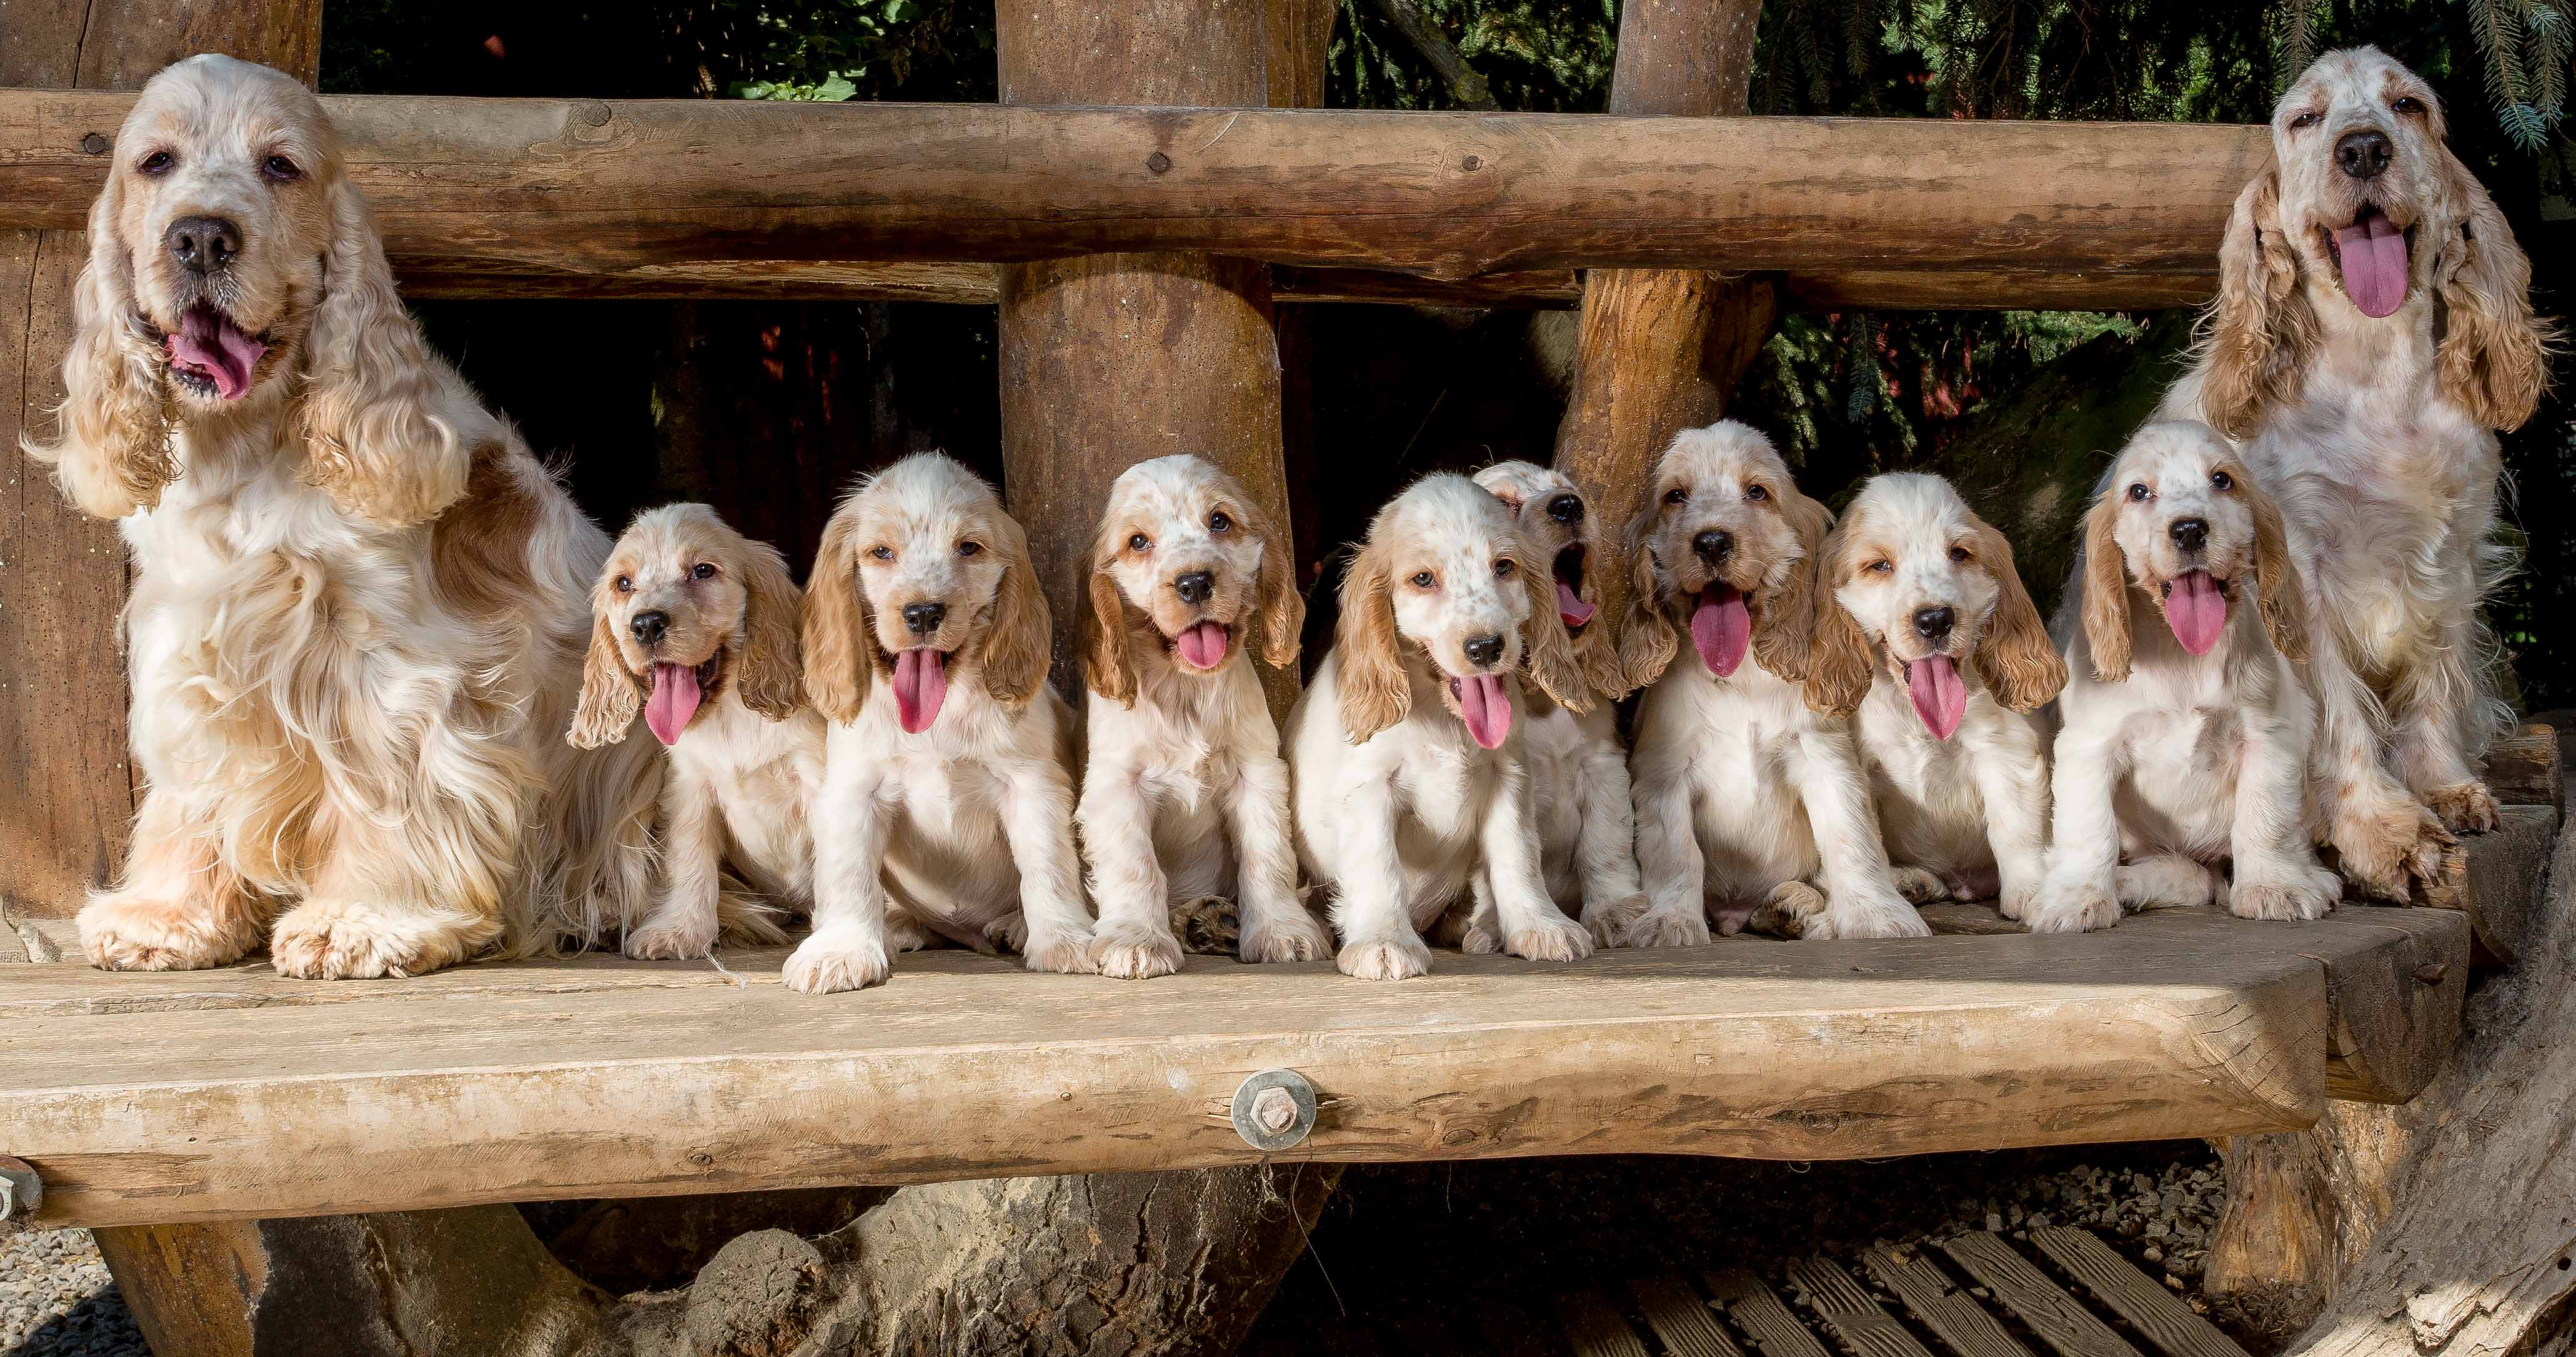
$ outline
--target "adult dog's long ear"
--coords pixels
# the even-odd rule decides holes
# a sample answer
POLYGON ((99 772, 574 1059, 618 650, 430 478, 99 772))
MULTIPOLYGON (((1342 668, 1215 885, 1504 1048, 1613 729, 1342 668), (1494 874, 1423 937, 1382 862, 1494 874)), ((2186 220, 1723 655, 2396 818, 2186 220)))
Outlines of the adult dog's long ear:
POLYGON ((2069 675, 2029 594, 2019 578, 2010 541, 1995 527, 1971 514, 1977 559, 1996 579, 1998 593, 1993 615, 1974 660, 1980 673, 2003 705, 2017 712, 2033 712, 2054 698, 2063 688, 2069 675))
POLYGON ((1804 701, 1811 710, 1827 716, 1846 717, 1855 712, 1868 693, 1873 677, 1874 649, 1867 632, 1841 603, 1834 592, 1844 536, 1838 531, 1828 534, 1814 554, 1813 634, 1804 684, 1804 701))
POLYGON ((800 631, 802 599, 782 555, 771 544, 737 537, 737 558, 747 592, 740 695, 746 707, 771 720, 785 719, 805 705, 800 631))
POLYGON ((567 735, 568 742, 578 748, 593 749, 624 741, 640 708, 642 694, 637 680, 626 668, 612 624, 613 608, 602 592, 594 591, 595 624, 584 667, 583 684, 567 735))
POLYGON ((1823 548, 1834 521, 1830 509, 1785 483, 1773 489, 1781 516, 1791 525, 1803 550, 1803 558, 1792 565, 1787 578, 1763 600, 1750 637, 1754 656, 1763 669, 1786 682, 1799 683, 1806 677, 1816 634, 1818 601, 1830 582, 1830 566, 1823 548))
POLYGON ((2531 268, 2510 227, 2478 179, 2445 146, 2440 153, 2447 193, 2466 210, 2455 237, 2443 243, 2433 282, 2442 320, 2436 369, 2443 393, 2487 427, 2509 431, 2529 420, 2548 381, 2548 363, 2558 340, 2555 326, 2534 316, 2529 294, 2531 268))
POLYGON ((1628 564, 1628 589, 1617 640, 1617 660, 1629 692, 1652 683, 1669 667, 1679 647, 1675 628, 1661 606, 1657 567, 1650 541, 1657 514, 1650 498, 1649 507, 1633 518, 1624 535, 1623 548, 1628 564))
POLYGON ((2095 677, 2106 683, 2124 682, 2129 676, 2132 659, 2130 591, 2124 558, 2115 536, 2120 503, 2119 477, 2115 477, 2086 518, 2081 616, 2095 677))
POLYGON ((2221 292, 2202 321, 2199 345, 2206 367, 2201 400, 2208 421, 2233 439, 2253 436, 2271 410, 2296 398, 2319 333, 2317 319, 2300 288, 2298 256, 2280 224, 2278 169, 2269 167, 2240 193, 2221 243, 2221 292))
POLYGON ((1372 539, 1351 563, 1340 587, 1340 612, 1336 624, 1335 652, 1338 656, 1339 712, 1349 741, 1358 745, 1408 716, 1411 702, 1410 681, 1403 667, 1393 609, 1391 570, 1387 549, 1372 539))
POLYGON ((464 493, 471 467, 471 447, 449 412, 440 409, 442 365, 434 361, 398 297, 370 209, 337 165, 337 151, 330 155, 332 236, 325 256, 323 290, 304 343, 306 370, 301 406, 309 477, 345 511, 384 528, 414 524, 435 517, 464 493))
POLYGON ((994 511, 994 538, 1006 566, 996 594, 990 626, 981 645, 982 679, 988 692, 1007 707, 1020 707, 1035 698, 1046 680, 1052 645, 1051 615, 1038 584, 1024 529, 997 506, 994 511))
POLYGON ((857 580, 857 517, 849 500, 827 523, 802 600, 802 648, 805 692, 816 708, 831 722, 849 724, 858 718, 873 680, 875 646, 857 580))
POLYGON ((116 519, 156 505, 161 490, 180 474, 171 452, 160 354, 151 338, 136 328, 131 258, 117 231, 124 193, 122 172, 112 172, 88 219, 88 257, 73 292, 74 337, 61 365, 66 397, 55 409, 57 432, 50 445, 22 437, 23 451, 52 467, 63 492, 80 510, 103 518, 116 519))
POLYGON ((1111 524, 1105 519, 1094 550, 1088 583, 1083 665, 1087 685, 1092 692, 1132 709, 1141 681, 1134 658, 1123 593, 1110 569, 1116 546, 1108 540, 1111 524))
POLYGON ((1262 658, 1273 668, 1293 673, 1298 660, 1305 615, 1305 601, 1297 586, 1293 541, 1271 515, 1246 504, 1243 509, 1250 520, 1247 526, 1260 543, 1261 553, 1256 581, 1254 614, 1260 631, 1262 658))
POLYGON ((1529 612, 1522 625, 1528 672, 1536 684, 1560 705, 1578 713, 1590 711, 1594 701, 1592 688, 1573 643, 1559 617, 1554 578, 1546 562, 1524 546, 1516 546, 1510 555, 1528 596, 1529 612))
POLYGON ((2259 604, 2267 632, 2278 652, 2295 663, 2306 664, 2310 653, 2309 627, 2303 589, 2287 545, 2284 518, 2276 503, 2239 467, 2233 467, 2234 478, 2254 521, 2255 566, 2260 595, 2259 604))

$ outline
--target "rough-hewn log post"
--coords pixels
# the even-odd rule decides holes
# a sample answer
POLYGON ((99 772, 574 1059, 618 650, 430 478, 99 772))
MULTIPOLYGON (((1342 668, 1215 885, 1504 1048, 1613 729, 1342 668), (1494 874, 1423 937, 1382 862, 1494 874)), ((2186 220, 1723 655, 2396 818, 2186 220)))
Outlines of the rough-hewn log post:
MULTIPOLYGON (((1555 461, 1582 486, 1597 510, 1623 522, 1637 510, 1652 463, 1677 430, 1713 421, 1769 333, 1776 315, 1775 287, 1769 279, 1721 277, 1700 271, 1594 269, 1586 277, 1575 382, 1559 432, 1555 461)), ((1623 8, 1609 113, 1634 115, 1713 116, 1745 112, 1760 0, 1633 0, 1623 8)), ((1623 622, 1628 580, 1624 555, 1597 564, 1591 582, 1612 626, 1623 622)))

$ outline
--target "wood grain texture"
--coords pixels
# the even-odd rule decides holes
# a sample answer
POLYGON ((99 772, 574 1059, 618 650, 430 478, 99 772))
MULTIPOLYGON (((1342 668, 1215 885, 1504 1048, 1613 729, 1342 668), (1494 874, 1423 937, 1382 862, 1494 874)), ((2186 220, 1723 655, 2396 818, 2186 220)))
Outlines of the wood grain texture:
POLYGON ((2492 794, 2505 806, 2538 805, 2563 808, 2559 758, 2559 736, 2554 728, 2545 724, 2527 724, 2501 736, 2491 744, 2484 762, 2483 776, 2492 794))
POLYGON ((2546 805, 2505 805, 2497 831, 2462 835, 2444 852, 2440 876, 2420 889, 2416 904, 2465 913, 2472 925, 2481 960, 2512 966, 2545 923, 2537 911, 2560 818, 2555 807, 2546 805))
POLYGON ((2471 950, 2469 920, 2449 912, 2347 904, 2337 914, 2358 925, 2385 928, 2393 945, 2358 949, 2328 964, 2329 1007, 2335 1018, 2329 1045, 2328 1094, 2335 1099, 2404 1104, 2430 1084, 2450 1057, 2458 1039, 2471 950))
POLYGON ((1944 1243, 1947 1254, 2009 1309, 2061 1357, 2138 1357, 2137 1351, 1996 1234, 1974 1231, 1944 1243))
POLYGON ((1831 1357, 1826 1347, 1803 1327, 1789 1307, 1754 1274, 1742 1269, 1729 1269, 1708 1274, 1705 1280, 1711 1294, 1735 1324, 1750 1339, 1763 1357, 1831 1357))
POLYGON ((2043 1227, 2030 1230, 2032 1242, 2050 1259, 2075 1278, 2168 1357, 2248 1357, 2244 1349, 2088 1231, 2067 1227, 2043 1227))
POLYGON ((1631 1294, 1650 1331, 1671 1357, 1746 1357, 1742 1349, 1717 1321, 1709 1307, 1687 1281, 1674 1275, 1640 1280, 1632 1283, 1631 1294))
MULTIPOLYGON (((1743 119, 1313 110, 1045 109, 996 106, 665 101, 476 100, 350 95, 326 100, 397 259, 592 276, 715 261, 1017 261, 1090 252, 1195 249, 1304 266, 1373 268, 1454 281, 1492 272, 1599 267, 1782 270, 1808 276, 1975 274, 2050 287, 2061 305, 2165 305, 2212 290, 2217 241, 2235 194, 2270 158, 2264 128, 1928 119, 1743 119)), ((75 226, 104 176, 105 161, 80 149, 87 134, 112 135, 129 101, 119 95, 0 90, 0 228, 75 226)))
POLYGON ((1933 1357, 1929 1350, 1886 1310, 1838 1264, 1819 1256, 1792 1261, 1788 1268, 1788 1281, 1829 1332, 1854 1357, 1933 1357))
POLYGON ((1960 1357, 2030 1357, 2029 1351, 1971 1296, 1917 1248, 1909 1246, 1900 1249, 1882 1242, 1872 1246, 1863 1254, 1862 1263, 1871 1275, 1898 1297, 1905 1307, 1960 1357))

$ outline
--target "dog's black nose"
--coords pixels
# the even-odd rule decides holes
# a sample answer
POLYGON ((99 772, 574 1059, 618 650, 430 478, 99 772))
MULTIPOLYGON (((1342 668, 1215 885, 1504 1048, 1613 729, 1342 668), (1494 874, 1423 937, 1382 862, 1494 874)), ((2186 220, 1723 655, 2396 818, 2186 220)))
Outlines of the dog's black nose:
POLYGON ((2198 552, 2204 548, 2207 540, 2208 526, 2205 520, 2197 518, 2185 518, 2170 524, 2169 533, 2173 541, 2185 552, 2198 552))
POLYGON ((1489 634, 1467 639, 1462 647, 1470 661, 1481 667, 1490 668, 1500 660, 1504 652, 1505 638, 1499 634, 1489 634))
POLYGON ((1938 643, 1944 640, 1952 631, 1955 621, 1955 610, 1947 605, 1919 609, 1912 615, 1912 623, 1919 636, 1929 642, 1938 643))
POLYGON ((667 634, 669 622, 667 613, 657 610, 638 613, 630 619, 630 628, 639 644, 649 647, 659 644, 667 634))
POLYGON ((1203 605, 1213 595, 1214 577, 1211 571, 1197 570, 1183 573, 1175 577, 1173 583, 1174 590, 1184 602, 1194 605, 1203 605))
POLYGON ((1692 540, 1692 547, 1696 555, 1705 563, 1715 565, 1722 563, 1731 552, 1733 541, 1731 534, 1721 530, 1709 530, 1698 533, 1692 540))
POLYGON ((2365 129, 2348 133, 2337 141, 2335 151, 2336 161, 2343 173, 2354 180, 2369 180, 2377 177, 2387 169, 2393 156, 2393 143, 2384 132, 2365 129))
POLYGON ((903 606, 901 615, 908 629, 916 635, 927 635, 937 630, 944 619, 946 609, 944 604, 936 602, 917 602, 903 606))
POLYGON ((209 216, 192 216, 175 220, 165 233, 164 245, 179 265, 189 272, 202 275, 221 269, 239 252, 241 241, 239 228, 229 219, 209 216))
POLYGON ((1581 521, 1584 515, 1584 504, 1578 496, 1571 494, 1565 494, 1554 497, 1546 506, 1549 516, 1557 522, 1570 525, 1581 521))

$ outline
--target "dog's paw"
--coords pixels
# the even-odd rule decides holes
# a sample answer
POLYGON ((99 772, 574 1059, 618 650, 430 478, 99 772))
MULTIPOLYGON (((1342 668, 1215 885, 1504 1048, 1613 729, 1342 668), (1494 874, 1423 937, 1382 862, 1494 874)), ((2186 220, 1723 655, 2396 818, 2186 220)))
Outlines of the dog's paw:
POLYGON ((2344 877, 2366 895, 2401 903, 2412 897, 2414 887, 2440 880, 2443 851, 2456 841, 2429 808, 2405 796, 2387 796, 2374 805, 2350 804, 2335 816, 2328 832, 2344 877))
POLYGON ((119 971, 157 971, 198 969, 227 965, 245 956, 261 942, 261 926, 248 910, 216 908, 192 903, 119 895, 96 898, 77 914, 80 942, 91 963, 101 969, 119 971))
MULTIPOLYGON (((1026 967, 1032 971, 1065 974, 1091 974, 1097 971, 1093 958, 1093 937, 1087 929, 1054 934, 1029 933, 1022 948, 1026 967)), ((1174 966, 1177 970, 1177 945, 1173 948, 1174 966)))
POLYGON ((1487 955, 1498 954, 1504 950, 1502 940, 1496 933, 1494 920, 1488 916, 1478 916, 1465 923, 1457 940, 1457 947, 1463 953, 1471 955, 1487 955))
POLYGON ((1938 875, 1919 867, 1901 866, 1893 869, 1892 880, 1897 891, 1909 904, 1918 905, 1952 898, 1952 890, 1938 875))
POLYGON ((1118 979, 1145 979, 1173 974, 1181 968, 1182 950, 1177 940, 1165 933, 1141 925, 1119 924, 1102 927, 1091 942, 1090 959, 1099 974, 1118 979))
POLYGON ((1427 974, 1431 968, 1431 954, 1428 947, 1417 939, 1353 943, 1342 948, 1335 958, 1337 967, 1344 974, 1363 980, 1398 980, 1414 978, 1427 974))
POLYGON ((271 959, 278 973, 292 978, 333 980, 417 976, 465 961, 500 935, 499 922, 432 907, 395 910, 351 901, 308 901, 279 918, 271 939, 271 959))
POLYGON ((1201 895, 1186 901, 1170 905, 1166 912, 1171 931, 1185 953, 1200 955, 1233 956, 1239 953, 1244 922, 1235 902, 1223 896, 1201 895))
POLYGON ((632 960, 691 960, 704 958, 712 954, 717 935, 713 920, 690 919, 641 927, 628 932, 622 941, 622 952, 632 960))
POLYGON ((1263 917, 1244 930, 1241 937, 1240 956, 1244 962, 1259 964, 1314 961, 1329 956, 1333 951, 1329 935, 1324 926, 1301 906, 1291 905, 1286 911, 1273 917, 1263 917))
POLYGON ((939 936, 924 925, 907 910, 899 906, 891 906, 886 910, 885 925, 886 948, 891 952, 917 951, 935 945, 939 936))
POLYGON ((884 940, 856 930, 816 931, 794 950, 781 968, 782 984, 793 992, 815 995, 857 990, 884 983, 890 976, 891 964, 884 940))
POLYGON ((2123 908, 2133 910, 2156 906, 2187 908, 2204 908, 2221 901, 2222 884, 2216 873, 2196 860, 2174 855, 2155 855, 2116 867, 2114 897, 2123 908))
POLYGON ((1871 938, 1875 939, 1931 936, 1931 929, 1915 907, 1900 896, 1847 890, 1834 894, 1821 912, 1808 917, 1802 936, 1815 940, 1871 938))
POLYGON ((1631 923, 1626 934, 1626 945, 1639 948, 1685 947, 1707 945, 1711 940, 1710 928, 1702 910, 1695 904, 1686 910, 1678 908, 1650 908, 1631 923))
POLYGON ((1587 900, 1580 919, 1597 948, 1607 949, 1629 945, 1627 939, 1635 923, 1648 912, 1648 901, 1642 894, 1611 900, 1597 905, 1587 900))
POLYGON ((2116 891, 2098 882, 2052 883, 2042 885, 2025 921, 2032 933, 2090 932, 2114 926, 2122 916, 2116 891))
POLYGON ((2481 782, 2469 781, 2433 789, 2426 797, 2429 809, 2452 833, 2491 832, 2498 828, 2502 817, 2501 808, 2489 790, 2481 782))
POLYGON ((2336 904, 2340 894, 2340 883, 2330 871, 2291 869, 2251 873, 2240 863, 2237 877, 2228 893, 2227 909, 2237 917, 2262 920, 2307 921, 2323 918, 2336 904))
POLYGON ((2034 909, 2040 894, 2039 886, 2032 883, 2016 883, 2009 888, 1999 891, 1996 897, 1996 908, 2003 919, 2026 922, 2034 909))
POLYGON ((1506 939, 1506 949, 1513 955, 1536 961, 1570 962, 1589 956, 1593 950, 1592 935, 1580 924, 1558 913, 1540 917, 1531 926, 1514 931, 1506 939))
POLYGON ((1821 890, 1804 880, 1793 880, 1780 884, 1752 909, 1744 924, 1757 932, 1794 940, 1810 935, 1831 937, 1831 932, 1813 933, 1828 909, 1828 900, 1821 890))

